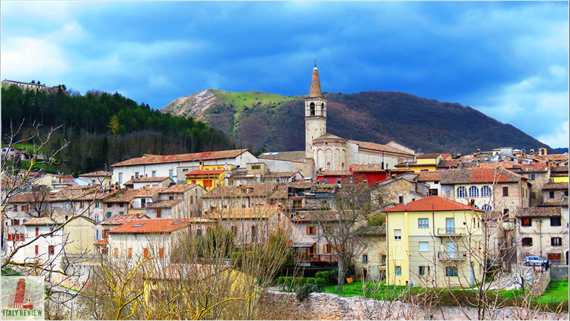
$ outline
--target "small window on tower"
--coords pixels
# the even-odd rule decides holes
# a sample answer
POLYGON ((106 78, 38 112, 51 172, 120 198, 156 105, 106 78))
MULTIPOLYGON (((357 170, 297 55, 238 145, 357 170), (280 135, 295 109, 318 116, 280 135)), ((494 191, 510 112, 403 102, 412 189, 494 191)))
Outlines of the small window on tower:
POLYGON ((312 103, 310 105, 310 115, 313 116, 315 115, 315 105, 316 104, 312 103))

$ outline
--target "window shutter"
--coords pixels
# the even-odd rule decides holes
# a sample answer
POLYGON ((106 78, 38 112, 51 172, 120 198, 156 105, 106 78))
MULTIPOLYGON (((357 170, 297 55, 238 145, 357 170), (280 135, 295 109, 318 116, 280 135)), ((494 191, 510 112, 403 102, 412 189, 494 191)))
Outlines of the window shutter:
POLYGON ((326 249, 326 245, 324 243, 323 245, 323 253, 327 253, 326 249))
POLYGON ((308 226, 307 225, 306 230, 307 235, 311 234, 310 233, 310 227, 308 226))

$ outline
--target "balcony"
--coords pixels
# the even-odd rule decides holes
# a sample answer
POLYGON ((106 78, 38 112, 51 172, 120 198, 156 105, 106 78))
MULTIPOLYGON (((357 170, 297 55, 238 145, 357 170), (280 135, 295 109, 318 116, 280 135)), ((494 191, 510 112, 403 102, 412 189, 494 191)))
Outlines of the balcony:
POLYGON ((334 254, 300 254, 297 256, 300 262, 314 262, 312 263, 321 262, 326 262, 337 263, 338 261, 338 255, 334 254))
POLYGON ((439 251, 438 254, 438 259, 442 261, 449 261, 466 260, 467 258, 467 252, 465 251, 439 251))
POLYGON ((463 236, 467 235, 467 229, 464 227, 443 227, 441 228, 437 228, 437 235, 440 236, 448 236, 452 237, 453 236, 463 236))

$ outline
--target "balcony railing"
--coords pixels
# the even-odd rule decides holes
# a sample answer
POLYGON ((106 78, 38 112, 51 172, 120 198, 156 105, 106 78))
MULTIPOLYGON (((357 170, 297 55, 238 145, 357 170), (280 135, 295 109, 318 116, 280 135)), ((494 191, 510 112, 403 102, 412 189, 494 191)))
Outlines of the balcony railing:
POLYGON ((334 254, 299 254, 298 257, 301 262, 338 262, 338 255, 334 254))
POLYGON ((463 236, 467 235, 467 229, 464 227, 443 227, 437 229, 437 232, 439 236, 463 236))
POLYGON ((467 258, 467 252, 465 251, 439 251, 438 254, 438 259, 443 261, 462 260, 466 260, 467 258))

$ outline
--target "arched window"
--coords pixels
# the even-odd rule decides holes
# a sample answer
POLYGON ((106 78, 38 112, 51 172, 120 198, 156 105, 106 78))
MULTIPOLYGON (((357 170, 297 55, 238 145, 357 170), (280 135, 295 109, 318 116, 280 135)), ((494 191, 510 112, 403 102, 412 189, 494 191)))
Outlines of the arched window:
POLYGON ((467 191, 465 187, 462 186, 457 188, 457 196, 458 198, 467 197, 467 191))
POLYGON ((310 104, 310 115, 313 116, 315 115, 315 105, 312 101, 310 104))
POLYGON ((481 192, 481 196, 484 197, 490 197, 492 194, 491 188, 487 186, 483 186, 485 187, 482 187, 481 192))
POLYGON ((324 103, 322 103, 321 106, 321 115, 324 116, 324 103))
POLYGON ((479 189, 477 187, 473 186, 469 188, 469 197, 479 197, 479 189))
POLYGON ((487 211, 491 211, 492 209, 492 207, 490 205, 486 204, 484 206, 483 204, 482 210, 487 211))

